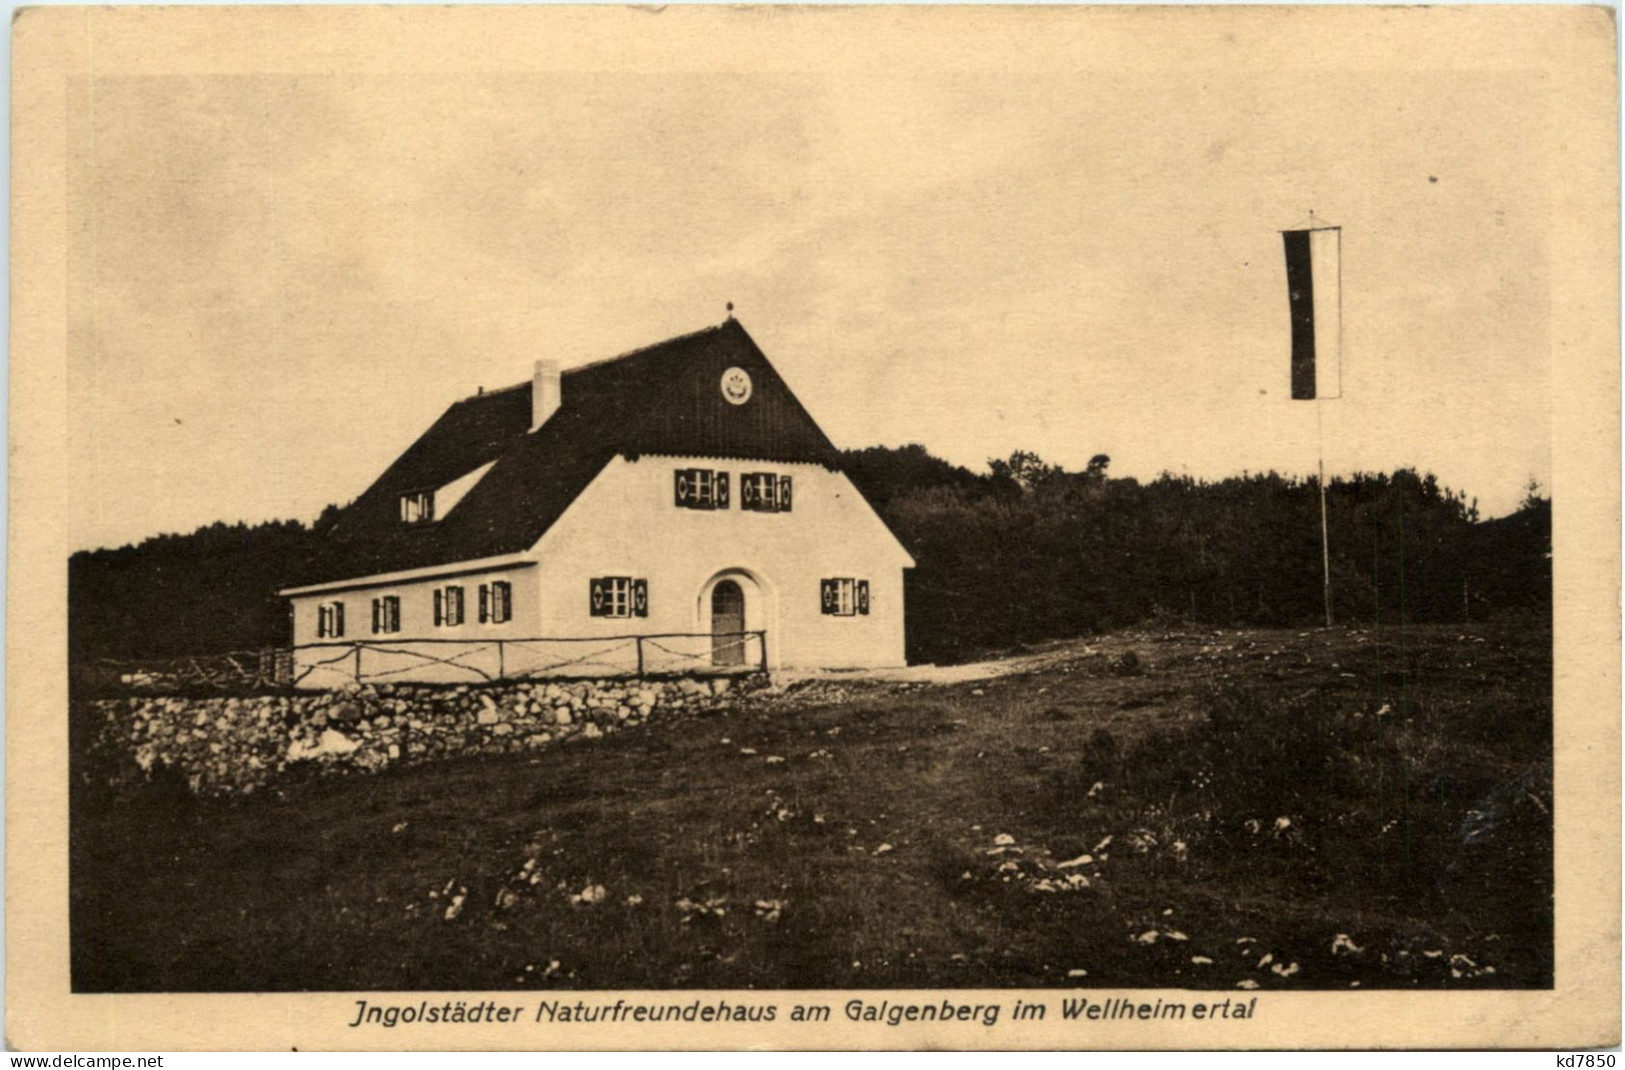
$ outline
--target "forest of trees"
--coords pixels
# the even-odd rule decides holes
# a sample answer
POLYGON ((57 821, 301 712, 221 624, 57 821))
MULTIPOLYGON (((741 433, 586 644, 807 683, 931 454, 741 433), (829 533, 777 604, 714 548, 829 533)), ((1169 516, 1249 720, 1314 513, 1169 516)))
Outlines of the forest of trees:
MULTIPOLYGON (((1109 477, 1110 458, 1098 454, 1080 471, 1068 471, 1024 450, 990 462, 986 473, 972 473, 915 445, 846 452, 848 473, 919 562, 907 586, 910 660, 958 659, 1026 642, 1161 620, 1216 626, 1308 626, 1323 619, 1319 502, 1316 482, 1272 473, 1250 474, 1209 482, 1166 474, 1149 482, 1109 477)), ((1334 610, 1339 623, 1459 621, 1515 611, 1551 611, 1550 503, 1533 484, 1518 511, 1483 523, 1467 496, 1407 469, 1331 480, 1327 489, 1334 610)), ((163 657, 257 648, 289 642, 288 607, 274 592, 301 576, 332 508, 313 526, 294 521, 208 526, 188 535, 162 535, 122 549, 77 552, 69 562, 70 642, 74 659, 163 657)))
MULTIPOLYGON (((1148 483, 1108 477, 1109 457, 1095 456, 1083 472, 1070 472, 1023 451, 991 464, 985 477, 946 465, 916 445, 897 450, 871 449, 849 454, 850 472, 919 562, 907 586, 911 659, 959 658, 1019 642, 1089 633, 1159 619, 1219 626, 1299 626, 1323 622, 1321 539, 1317 483, 1270 472, 1207 482, 1166 474, 1148 483)), ((1460 621, 1512 610, 1550 608, 1550 502, 1533 487, 1514 515, 1482 524, 1466 495, 1443 487, 1433 476, 1405 470, 1328 481, 1327 508, 1334 615, 1340 623, 1460 621)))

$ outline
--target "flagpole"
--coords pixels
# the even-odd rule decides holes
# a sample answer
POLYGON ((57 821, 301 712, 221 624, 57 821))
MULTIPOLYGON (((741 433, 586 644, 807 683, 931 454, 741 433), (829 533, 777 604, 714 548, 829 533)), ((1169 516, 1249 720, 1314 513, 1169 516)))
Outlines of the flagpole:
POLYGON ((1336 289, 1336 355, 1333 361, 1337 374, 1335 399, 1341 397, 1342 304, 1341 283, 1341 226, 1323 226, 1311 209, 1307 225, 1282 232, 1286 242, 1287 276, 1292 324, 1292 399, 1314 399, 1316 412, 1317 452, 1317 482, 1321 527, 1324 616, 1327 629, 1334 626, 1330 575, 1328 510, 1325 481, 1323 415, 1325 369, 1318 350, 1316 331, 1325 325, 1316 322, 1313 271, 1314 255, 1313 236, 1316 232, 1330 231, 1336 234, 1336 258, 1332 282, 1336 289))
POLYGON ((1323 578, 1323 597, 1326 627, 1333 628, 1333 615, 1329 566, 1329 545, 1327 503, 1325 482, 1322 413, 1322 402, 1317 392, 1316 404, 1317 424, 1317 449, 1318 481, 1322 544, 1323 578))

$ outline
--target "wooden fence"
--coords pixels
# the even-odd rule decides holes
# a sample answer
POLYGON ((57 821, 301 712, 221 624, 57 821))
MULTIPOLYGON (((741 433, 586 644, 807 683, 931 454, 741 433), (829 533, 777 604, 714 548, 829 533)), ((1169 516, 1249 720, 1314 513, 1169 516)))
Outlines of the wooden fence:
POLYGON ((655 633, 603 637, 375 640, 330 641, 279 648, 141 661, 102 659, 80 669, 80 682, 98 690, 241 692, 292 687, 329 688, 376 682, 491 682, 496 680, 558 677, 706 675, 764 671, 767 667, 765 630, 728 633, 655 633))

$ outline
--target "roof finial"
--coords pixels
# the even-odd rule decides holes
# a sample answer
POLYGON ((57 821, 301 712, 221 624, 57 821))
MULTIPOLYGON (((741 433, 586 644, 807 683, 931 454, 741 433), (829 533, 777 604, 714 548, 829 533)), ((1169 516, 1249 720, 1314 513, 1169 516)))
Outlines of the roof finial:
POLYGON ((734 305, 732 301, 728 301, 726 304, 727 316, 727 320, 732 321, 734 318, 733 313, 734 309, 734 305))

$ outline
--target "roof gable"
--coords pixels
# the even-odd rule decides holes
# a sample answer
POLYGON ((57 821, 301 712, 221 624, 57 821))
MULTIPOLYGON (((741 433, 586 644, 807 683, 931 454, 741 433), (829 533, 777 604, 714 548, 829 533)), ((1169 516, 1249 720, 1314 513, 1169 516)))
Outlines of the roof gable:
POLYGON ((337 516, 308 583, 426 567, 523 551, 534 545, 613 457, 657 454, 838 465, 838 453, 741 325, 732 318, 723 324, 562 373, 560 409, 532 433, 530 382, 457 401, 351 505, 337 516), (400 523, 399 500, 405 494, 445 486, 488 464, 492 466, 440 520, 418 526, 400 523), (729 368, 742 368, 753 382, 749 400, 737 406, 724 398, 720 381, 729 368))

